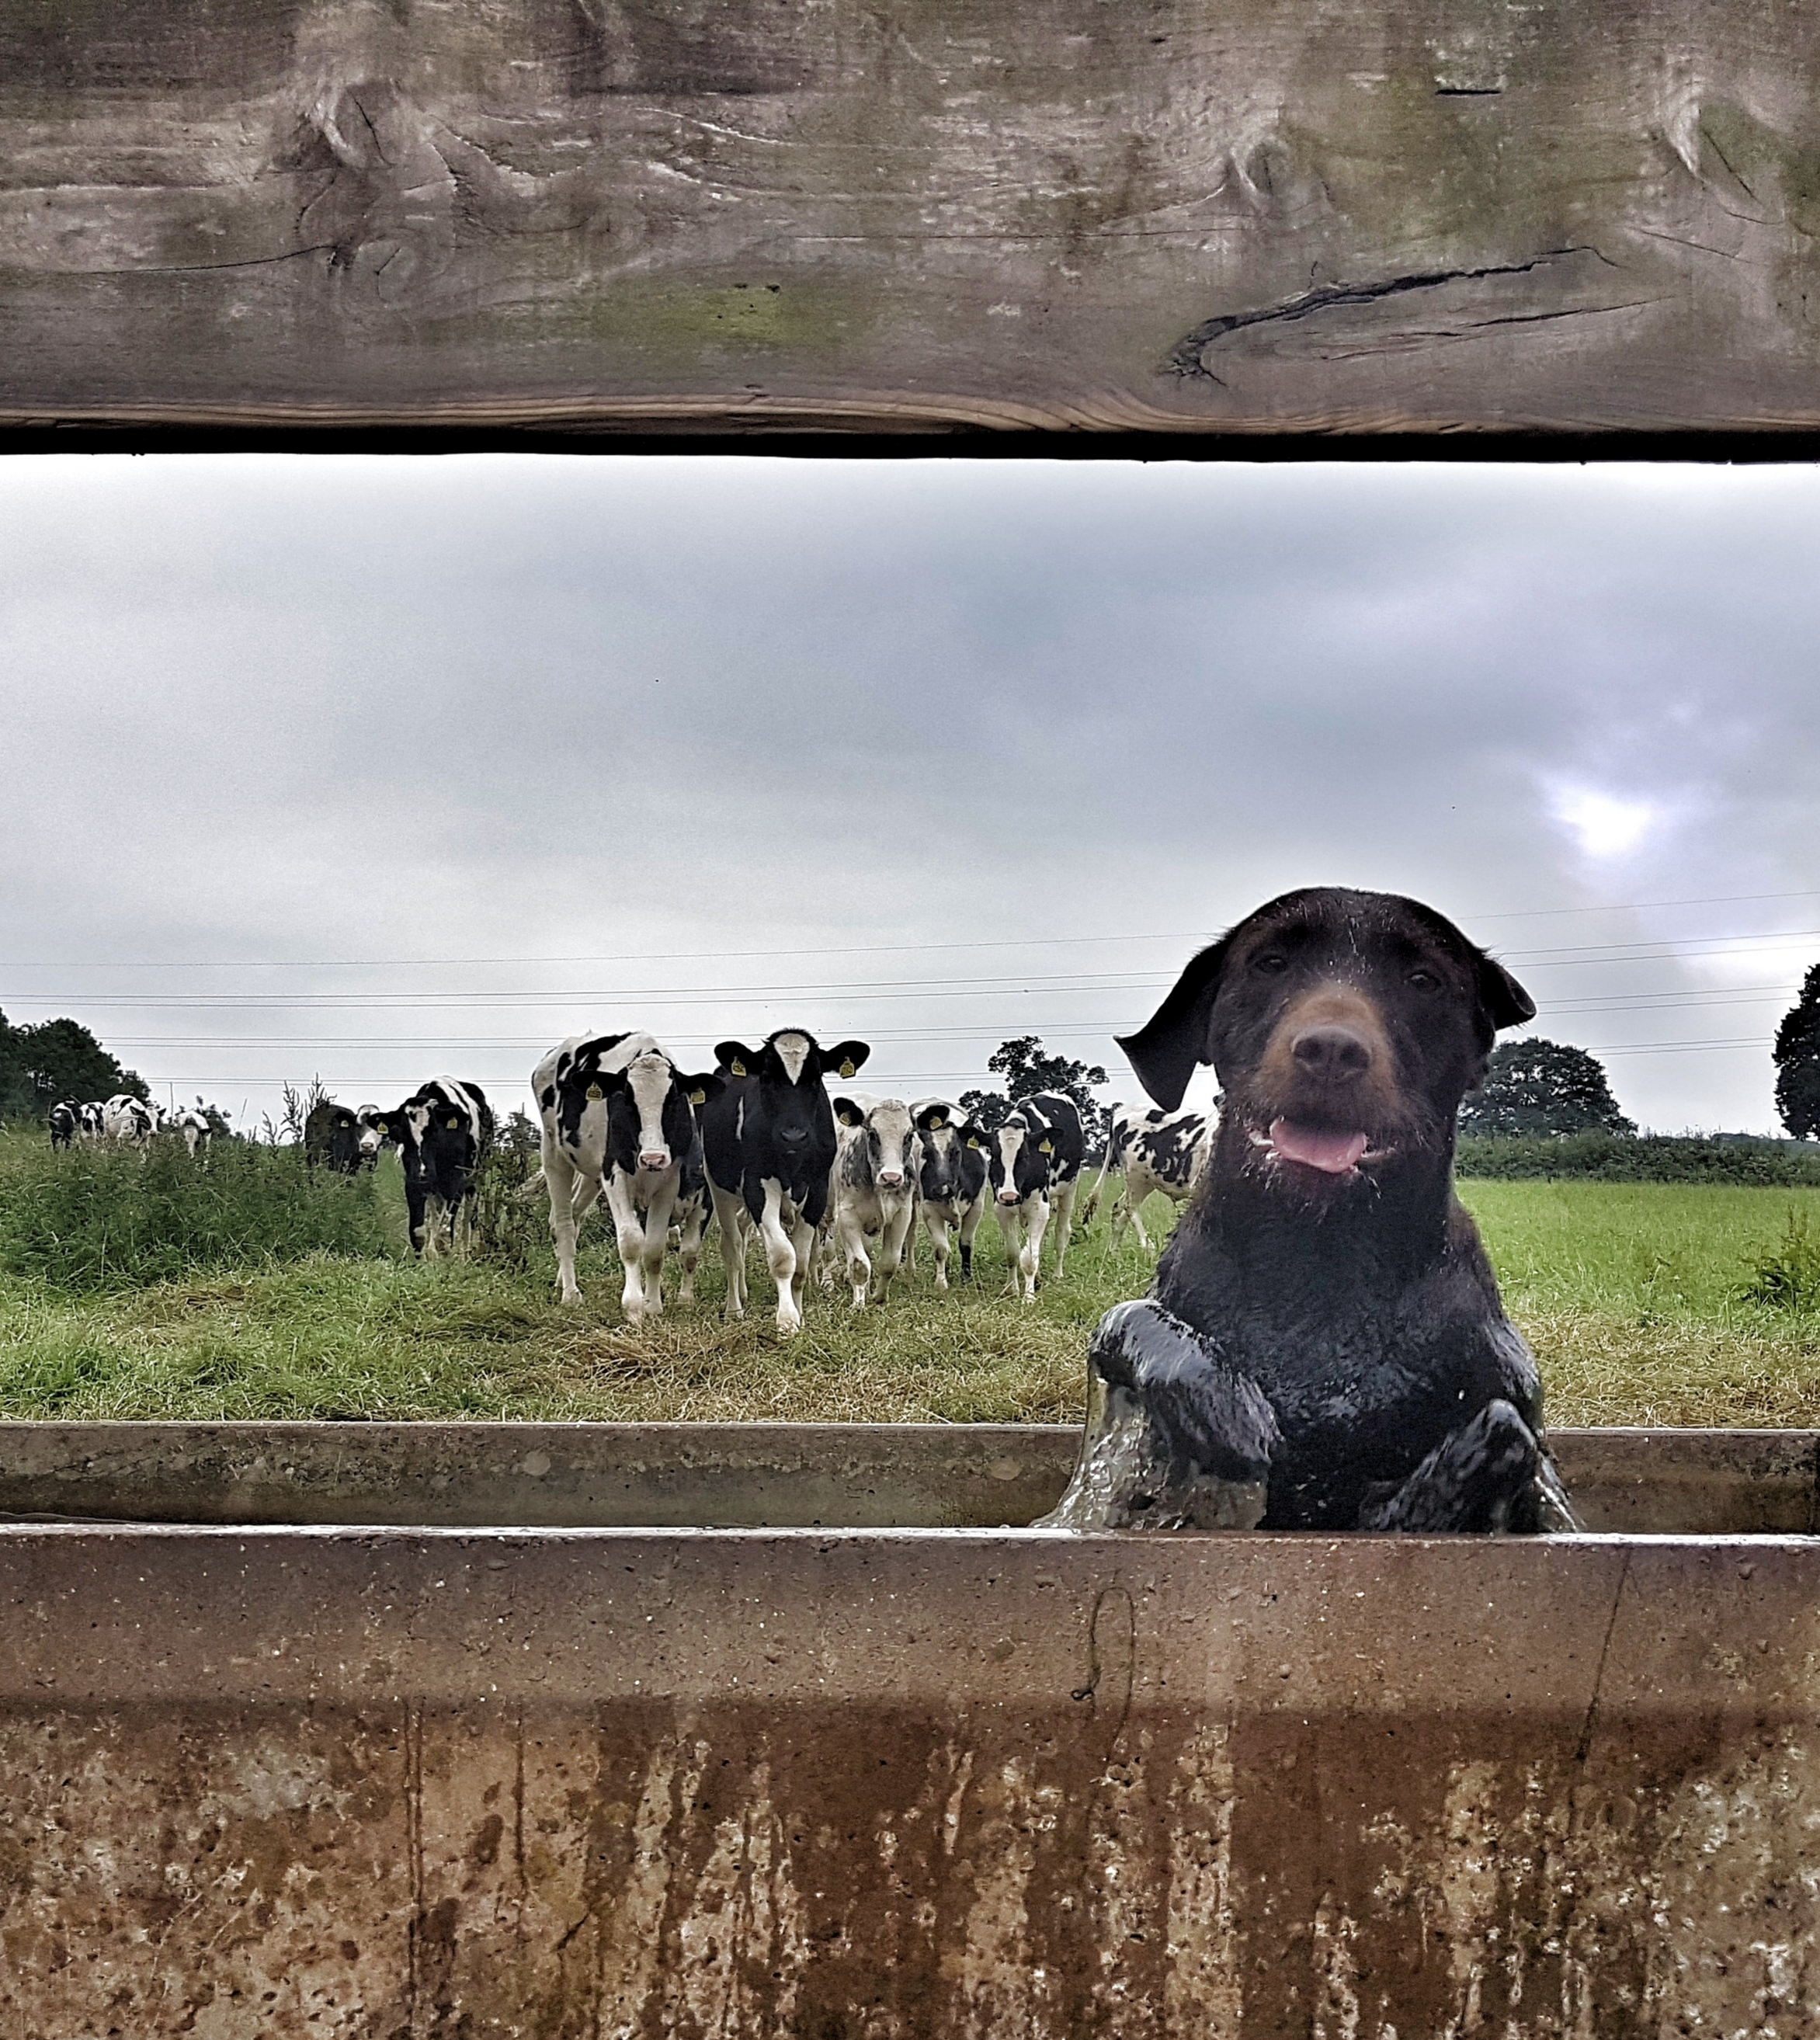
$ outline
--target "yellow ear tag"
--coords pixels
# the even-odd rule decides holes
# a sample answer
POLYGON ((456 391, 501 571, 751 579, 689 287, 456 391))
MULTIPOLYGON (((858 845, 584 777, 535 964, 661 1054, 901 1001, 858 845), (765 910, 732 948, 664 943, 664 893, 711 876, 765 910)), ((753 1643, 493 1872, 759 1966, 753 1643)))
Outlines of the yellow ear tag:
POLYGON ((603 1094, 601 1087, 597 1084, 592 1084, 588 1087, 585 1095, 588 1101, 599 1101, 603 1098, 603 1094))
POLYGON ((743 1078, 748 1074, 745 1067, 742 1062, 736 1059, 731 1064, 731 1074, 738 1078, 743 1078))
POLYGON ((1051 1141, 1045 1140, 1039 1144, 1038 1151, 1045 1155, 1052 1154, 1053 1151, 1051 1141))
POLYGON ((933 1116, 931 1120, 929 1130, 939 1130, 946 1127, 947 1124, 945 1115, 939 1113, 933 1116))
POLYGON ((460 1122, 457 1117, 451 1117, 445 1121, 447 1129, 451 1130, 458 1130, 460 1122))
POLYGON ((977 1137, 970 1137, 968 1140, 966 1144, 970 1150, 979 1150, 981 1144, 977 1137))
POLYGON ((691 1104, 699 1106, 706 1103, 707 1096, 705 1089, 698 1087, 689 1093, 691 1104))
POLYGON ((856 1073, 856 1066, 851 1059, 845 1059, 840 1066, 840 1074, 843 1079, 851 1079, 856 1073))

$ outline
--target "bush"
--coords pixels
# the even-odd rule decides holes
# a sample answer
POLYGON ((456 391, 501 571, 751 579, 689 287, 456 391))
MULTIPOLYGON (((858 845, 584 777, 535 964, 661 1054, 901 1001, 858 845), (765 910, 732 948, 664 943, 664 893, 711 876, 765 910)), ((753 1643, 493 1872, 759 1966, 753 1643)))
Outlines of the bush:
POLYGON ((1786 1311, 1804 1312, 1820 1304, 1820 1244, 1810 1240, 1807 1212, 1789 1212, 1780 1248, 1758 1254, 1753 1264, 1752 1277, 1740 1292, 1746 1301, 1786 1311))
POLYGON ((350 1179, 307 1170, 298 1150, 235 1141, 214 1145, 193 1161, 176 1139, 159 1139, 143 1159, 130 1150, 83 1146, 55 1154, 37 1140, 13 1136, 0 1146, 0 1267, 74 1292, 124 1288, 249 1262, 291 1261, 315 1252, 378 1256, 389 1251, 383 1215, 371 1174, 350 1179))
POLYGON ((1720 1137, 1624 1136, 1597 1131, 1558 1137, 1460 1137, 1456 1145, 1456 1171, 1462 1177, 1499 1179, 1576 1178, 1614 1182, 1670 1182, 1774 1187, 1820 1186, 1820 1149, 1776 1142, 1720 1137))

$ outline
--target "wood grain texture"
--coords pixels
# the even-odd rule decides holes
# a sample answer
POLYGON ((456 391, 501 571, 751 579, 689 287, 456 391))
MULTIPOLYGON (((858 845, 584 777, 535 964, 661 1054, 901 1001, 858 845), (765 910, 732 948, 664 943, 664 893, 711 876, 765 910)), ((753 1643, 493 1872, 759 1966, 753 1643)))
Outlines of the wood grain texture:
POLYGON ((146 424, 673 428, 1369 434, 1388 431, 1810 431, 1820 425, 1820 6, 1795 0, 0 0, 0 424, 78 420, 146 424))

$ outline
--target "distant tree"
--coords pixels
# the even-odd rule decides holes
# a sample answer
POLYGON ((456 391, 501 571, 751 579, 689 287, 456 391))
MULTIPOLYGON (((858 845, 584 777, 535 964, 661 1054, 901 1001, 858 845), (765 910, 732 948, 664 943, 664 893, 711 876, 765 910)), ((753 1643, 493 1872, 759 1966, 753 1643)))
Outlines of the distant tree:
POLYGON ((1777 1074, 1774 1094, 1778 1113, 1790 1135, 1802 1140, 1820 1136, 1820 963, 1807 972, 1798 999, 1780 1022, 1772 1054, 1777 1074))
POLYGON ((1565 1136, 1594 1129, 1627 1136, 1636 1133, 1635 1125, 1622 1114, 1610 1090, 1605 1071, 1597 1059, 1583 1049, 1539 1039, 1503 1044, 1494 1050, 1486 1079, 1464 1101, 1458 1119, 1460 1133, 1476 1136, 1565 1136))
POLYGON ((1105 1068, 1045 1052, 1039 1036, 1033 1035, 1005 1041, 988 1060, 988 1069, 1007 1078, 1005 1092, 976 1089, 961 1092, 959 1102, 977 1124, 990 1131, 1003 1123, 1015 1100, 1047 1091, 1069 1097, 1079 1109, 1088 1148, 1104 1138, 1108 1113, 1093 1098, 1090 1087, 1107 1081, 1105 1068))
POLYGON ((149 1087, 136 1073, 123 1067, 79 1022, 61 1018, 22 1026, 13 1026, 0 1013, 0 1116, 43 1120, 53 1104, 67 1098, 79 1102, 105 1098, 124 1092, 143 1098, 150 1098, 149 1087))

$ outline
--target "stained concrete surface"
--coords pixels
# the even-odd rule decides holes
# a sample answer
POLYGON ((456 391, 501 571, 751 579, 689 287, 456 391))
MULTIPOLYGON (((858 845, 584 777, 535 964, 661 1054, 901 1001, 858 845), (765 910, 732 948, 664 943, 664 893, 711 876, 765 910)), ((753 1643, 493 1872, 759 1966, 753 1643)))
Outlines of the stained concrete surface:
POLYGON ((1587 1513, 1681 1533, 1520 1540, 1111 1536, 903 1525, 1039 1512, 1066 1479, 1076 1434, 1057 1427, 0 1425, 0 1507, 213 1517, 198 1524, 0 1524, 0 2032, 27 2040, 118 2035, 481 2040, 482 2036, 1152 2040, 1664 2040, 1673 2034, 1803 2040, 1820 2029, 1820 1540, 1811 1539, 1815 1433, 1562 1433, 1555 1444, 1587 1513), (710 1508, 727 1516, 830 1510, 874 1528, 560 1528, 561 1522, 710 1508), (546 1528, 432 1527, 421 1516, 539 1509, 546 1528), (394 1528, 299 1524, 304 1513, 392 1514, 394 1528), (221 1521, 291 1509, 291 1525, 221 1521))
POLYGON ((1806 2036, 1820 2029, 1814 1833, 1820 1826, 1820 1544, 1798 1538, 1472 1540, 1086 1536, 1038 1532, 115 1529, 0 1528, 0 2029, 27 2040, 95 2036, 1196 2036, 1196 2040, 1641 2040, 1681 2034, 1806 2036))

